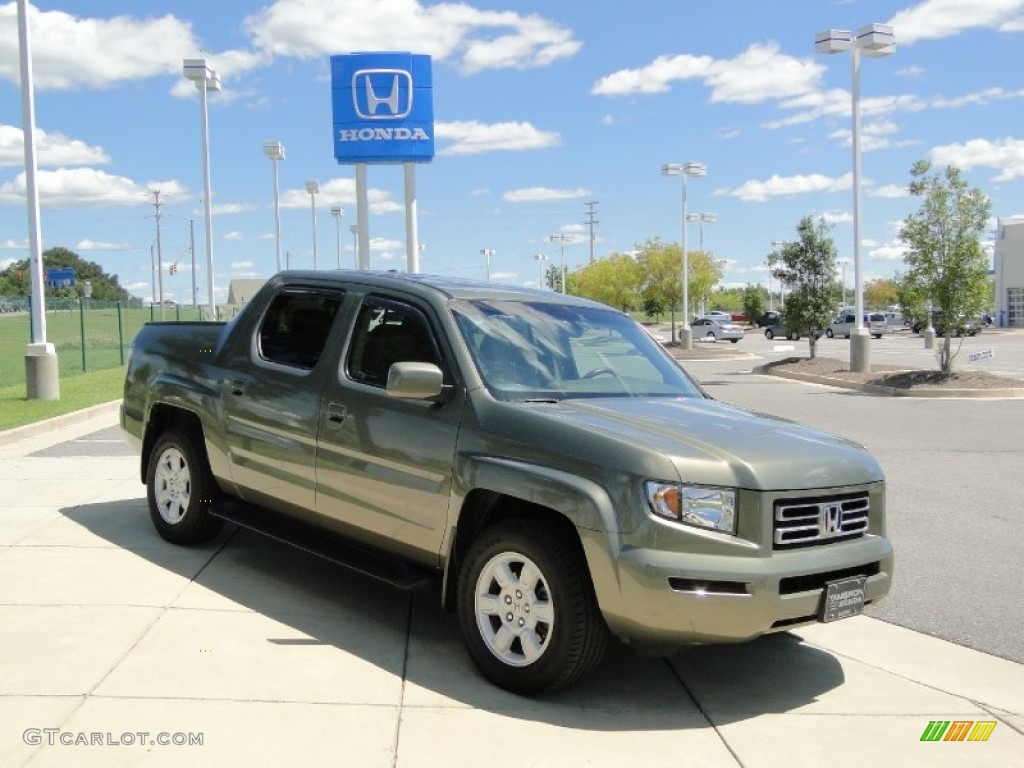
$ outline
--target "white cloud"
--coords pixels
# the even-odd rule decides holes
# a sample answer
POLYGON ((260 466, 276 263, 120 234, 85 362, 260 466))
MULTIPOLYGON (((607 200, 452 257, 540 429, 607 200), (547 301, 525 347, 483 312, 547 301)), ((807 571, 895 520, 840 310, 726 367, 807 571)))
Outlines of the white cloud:
MULTIPOLYGON (((27 240, 18 241, 8 238, 0 242, 0 250, 28 250, 29 245, 27 240)), ((9 260, 11 264, 15 260, 9 260)))
POLYGON ((914 65, 907 67, 894 71, 894 75, 911 78, 917 78, 921 77, 925 74, 926 70, 919 66, 914 65))
POLYGON ((466 155, 501 150, 517 151, 538 149, 560 145, 559 133, 542 131, 527 122, 510 122, 487 124, 474 120, 436 123, 435 134, 437 138, 451 140, 452 144, 439 150, 437 155, 466 155))
POLYGON ((869 260, 878 261, 898 261, 903 259, 908 250, 906 245, 897 241, 893 241, 869 250, 868 255, 869 260))
POLYGON ((713 193, 717 196, 733 196, 745 201, 762 202, 772 197, 819 192, 832 192, 846 190, 852 188, 852 173, 837 177, 831 177, 820 174, 800 175, 785 177, 774 175, 766 181, 751 180, 733 189, 719 189, 713 193))
POLYGON ((239 241, 243 239, 242 235, 238 230, 234 230, 228 232, 223 235, 223 240, 239 241))
MULTIPOLYGON (((64 90, 85 87, 107 88, 121 82, 166 74, 180 74, 183 55, 197 51, 199 44, 192 32, 190 23, 168 15, 146 19, 118 16, 108 19, 80 18, 62 11, 41 11, 30 5, 29 18, 32 34, 33 76, 36 88, 64 90)), ((15 2, 0 7, 0 78, 19 83, 17 16, 15 2)))
POLYGON ((1024 0, 926 0, 912 7, 900 11, 887 22, 895 28, 897 45, 910 44, 920 40, 942 38, 958 34, 972 28, 992 28, 1010 31, 1024 20, 1024 0))
MULTIPOLYGON (((356 203, 355 180, 347 178, 335 178, 320 184, 320 190, 316 198, 318 210, 327 213, 325 209, 332 205, 349 205, 354 207, 356 203)), ((371 187, 367 192, 370 212, 377 214, 404 211, 404 205, 393 200, 387 191, 371 187)), ((279 204, 281 208, 310 208, 310 194, 302 188, 282 191, 279 204)))
POLYGON ((966 171, 976 167, 999 168, 1001 172, 994 177, 996 181, 1006 181, 1024 179, 1024 140, 1009 138, 999 140, 974 139, 966 142, 935 147, 930 154, 931 161, 937 165, 954 165, 966 171))
POLYGON ((230 268, 233 270, 250 270, 254 269, 255 265, 252 261, 237 261, 230 264, 230 268))
POLYGON ((869 194, 874 197, 891 198, 909 197, 910 195, 906 186, 892 185, 886 185, 884 186, 870 190, 869 194))
POLYGON ((377 237, 371 238, 369 246, 371 251, 379 252, 383 252, 395 250, 404 250, 405 247, 404 242, 400 241, 377 237))
MULTIPOLYGON (((36 146, 36 160, 39 167, 47 166, 54 167, 104 164, 110 162, 110 156, 100 147, 91 147, 82 141, 69 138, 58 132, 49 133, 37 127, 35 132, 36 146)), ((21 167, 24 163, 24 135, 22 127, 0 124, 0 167, 21 167)))
POLYGON ((75 251, 116 251, 137 250, 134 246, 127 244, 102 241, 94 241, 87 239, 83 239, 76 244, 75 251))
MULTIPOLYGON (((155 181, 142 185, 126 177, 113 175, 91 168, 60 168, 54 171, 40 171, 36 175, 41 204, 53 207, 111 207, 144 205, 152 202, 151 189, 160 189, 164 203, 169 203, 182 200, 187 195, 184 186, 178 181, 155 181)), ((0 204, 21 204, 25 198, 25 175, 23 171, 17 175, 14 180, 0 185, 0 204)))
POLYGON ((277 236, 273 233, 263 233, 258 235, 258 239, 265 240, 274 240, 277 236))
POLYGON ((699 79, 711 90, 711 102, 730 102, 751 104, 805 94, 815 88, 825 67, 811 58, 797 58, 781 53, 776 42, 752 44, 746 51, 731 59, 716 60, 709 56, 696 56, 689 54, 670 56, 660 56, 647 66, 637 69, 623 69, 599 79, 591 89, 591 94, 611 96, 667 92, 675 81, 699 79))
POLYGON ((853 219, 852 213, 843 211, 845 212, 825 212, 821 214, 821 218, 825 220, 825 222, 830 224, 843 223, 851 223, 853 219))
POLYGON ((464 3, 440 3, 428 6, 416 0, 379 0, 369 3, 364 0, 278 0, 245 19, 243 25, 257 47, 266 54, 313 58, 344 51, 410 50, 428 54, 439 60, 453 59, 464 72, 471 73, 489 69, 513 68, 518 69, 546 66, 557 60, 575 55, 582 45, 572 37, 572 31, 537 15, 522 15, 513 11, 480 10, 464 3))
POLYGON ((546 187, 530 187, 511 190, 504 193, 503 200, 514 203, 529 202, 543 202, 569 200, 591 196, 592 192, 584 188, 568 189, 558 189, 546 187))

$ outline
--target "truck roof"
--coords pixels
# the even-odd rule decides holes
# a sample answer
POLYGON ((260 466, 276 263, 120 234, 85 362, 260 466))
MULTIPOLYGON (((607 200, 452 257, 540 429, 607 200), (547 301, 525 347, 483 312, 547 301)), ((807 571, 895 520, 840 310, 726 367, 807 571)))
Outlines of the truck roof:
POLYGON ((317 281, 356 283, 383 288, 399 288, 417 293, 441 294, 452 299, 494 299, 514 301, 536 301, 587 306, 606 306, 593 301, 548 290, 541 290, 500 283, 493 283, 421 273, 411 274, 394 271, 314 270, 291 270, 278 273, 272 281, 279 280, 285 283, 317 281))

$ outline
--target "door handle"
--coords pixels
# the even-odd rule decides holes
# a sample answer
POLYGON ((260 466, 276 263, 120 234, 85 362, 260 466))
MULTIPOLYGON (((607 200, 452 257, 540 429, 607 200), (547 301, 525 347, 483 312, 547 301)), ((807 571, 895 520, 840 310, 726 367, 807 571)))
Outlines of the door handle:
POLYGON ((245 383, 243 380, 235 379, 230 381, 229 386, 231 394, 234 396, 240 397, 244 395, 245 391, 245 383))
POLYGON ((327 409, 327 427, 336 429, 341 427, 347 417, 347 407, 339 403, 329 403, 327 409))

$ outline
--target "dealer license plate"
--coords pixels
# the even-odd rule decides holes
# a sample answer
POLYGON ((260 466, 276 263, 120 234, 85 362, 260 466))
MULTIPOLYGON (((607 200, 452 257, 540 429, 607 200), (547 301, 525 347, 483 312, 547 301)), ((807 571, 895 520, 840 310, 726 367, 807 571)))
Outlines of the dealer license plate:
POLYGON ((858 615, 863 613, 866 577, 860 576, 827 583, 819 616, 820 621, 826 623, 858 615))

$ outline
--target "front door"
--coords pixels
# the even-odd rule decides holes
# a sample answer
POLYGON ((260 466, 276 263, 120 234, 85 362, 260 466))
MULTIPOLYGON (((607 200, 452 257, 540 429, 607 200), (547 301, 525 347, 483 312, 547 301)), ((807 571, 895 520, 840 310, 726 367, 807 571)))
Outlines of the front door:
POLYGON ((446 383, 451 381, 450 369, 425 312, 412 303, 383 297, 365 297, 355 322, 343 366, 325 382, 320 410, 319 446, 317 454, 317 510, 336 528, 370 543, 400 549, 402 554, 427 564, 436 565, 447 518, 457 437, 465 400, 461 386, 453 388, 454 393, 443 402, 390 398, 386 391, 387 372, 394 362, 433 362, 446 371, 446 383))

